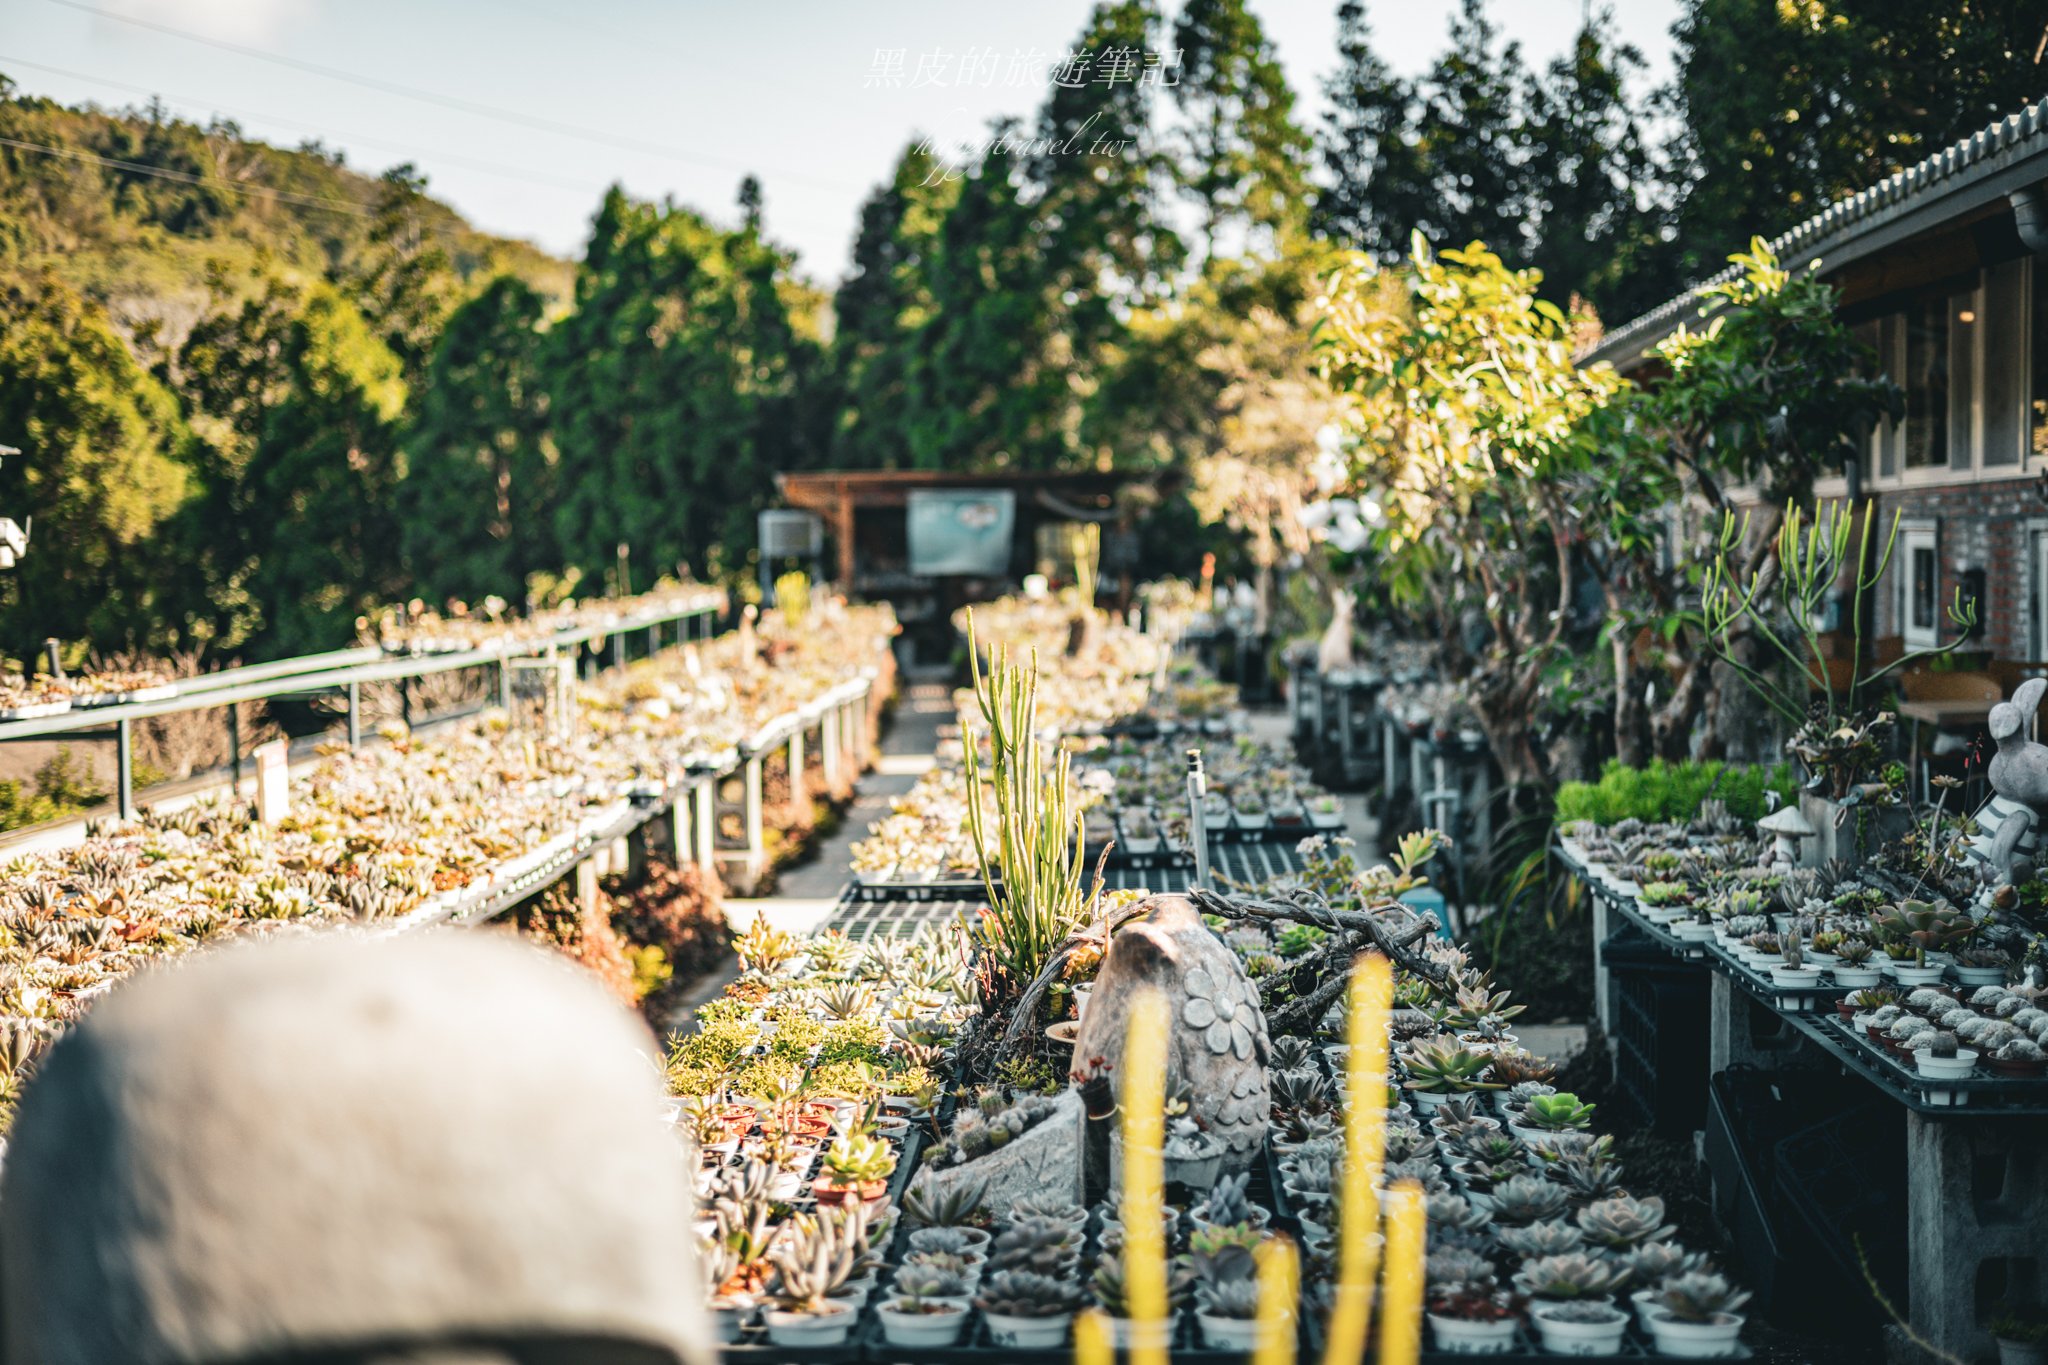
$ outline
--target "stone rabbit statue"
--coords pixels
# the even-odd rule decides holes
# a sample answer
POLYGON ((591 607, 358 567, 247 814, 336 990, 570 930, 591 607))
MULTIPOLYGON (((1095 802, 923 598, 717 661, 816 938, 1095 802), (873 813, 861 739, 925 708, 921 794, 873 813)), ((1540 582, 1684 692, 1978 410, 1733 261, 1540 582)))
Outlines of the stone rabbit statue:
POLYGON ((1352 638, 1354 629, 1355 593, 1339 587, 1333 591, 1333 619, 1321 638, 1318 647, 1318 669, 1323 675, 1348 670, 1353 666, 1352 638))
POLYGON ((2048 679, 2035 678, 2023 683, 2009 700, 1993 706, 1987 726, 1998 747, 1988 766, 1988 779, 1996 797, 2020 810, 2005 814, 1994 835, 1987 859, 2003 881, 2015 884, 2033 876, 2034 832, 2048 815, 2048 746, 2029 739, 2026 732, 2048 687, 2048 679))

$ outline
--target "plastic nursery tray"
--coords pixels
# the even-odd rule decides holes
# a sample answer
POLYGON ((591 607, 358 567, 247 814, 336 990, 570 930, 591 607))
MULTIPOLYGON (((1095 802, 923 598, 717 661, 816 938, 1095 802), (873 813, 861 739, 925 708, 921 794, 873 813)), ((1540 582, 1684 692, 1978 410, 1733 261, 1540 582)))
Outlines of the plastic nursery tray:
POLYGON ((1832 1014, 1824 1018, 1796 1021, 1814 1041, 1888 1092, 1917 1109, 1968 1109, 1972 1114, 2048 1113, 2048 1078, 2011 1077, 1982 1072, 1960 1079, 1931 1079, 1860 1033, 1850 1021, 1832 1014))
POLYGON ((848 883, 847 898, 856 901, 907 901, 914 902, 982 900, 987 892, 980 877, 936 879, 918 881, 887 879, 868 880, 857 876, 848 883))
POLYGON ((853 942, 864 943, 887 939, 909 939, 926 927, 942 926, 975 916, 984 903, 983 891, 977 883, 972 898, 947 900, 935 899, 864 898, 849 892, 836 909, 824 929, 840 932, 853 942))

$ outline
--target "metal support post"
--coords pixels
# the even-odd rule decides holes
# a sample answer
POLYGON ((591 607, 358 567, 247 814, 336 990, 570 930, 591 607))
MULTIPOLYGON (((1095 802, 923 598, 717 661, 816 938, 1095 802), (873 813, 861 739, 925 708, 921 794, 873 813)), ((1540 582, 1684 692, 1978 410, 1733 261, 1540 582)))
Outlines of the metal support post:
POLYGON ((715 782, 708 779, 699 784, 694 793, 695 816, 694 820, 695 860, 706 872, 713 868, 715 851, 715 782))
POLYGON ((359 685, 354 679, 346 683, 347 719, 347 738, 351 750, 358 749, 361 741, 361 715, 359 685))
POLYGON ((1206 889, 1210 887, 1210 866, 1204 806, 1206 791, 1206 780, 1200 748, 1187 750, 1187 768, 1186 785, 1191 811, 1190 834, 1195 862, 1194 885, 1206 889))
POLYGON ((116 729, 117 761, 117 802, 120 818, 124 820, 134 819, 136 812, 134 801, 132 770, 132 733, 130 720, 124 717, 117 722, 116 729))
POLYGON ((820 750, 824 781, 828 789, 835 798, 840 794, 843 751, 843 742, 840 735, 841 725, 841 707, 829 706, 824 710, 820 723, 820 750))
POLYGON ((229 738, 232 785, 231 789, 238 799, 242 773, 241 729, 239 722, 239 702, 226 707, 229 738))
POLYGON ((787 759, 790 787, 790 811, 793 819, 799 823, 806 823, 808 807, 804 767, 805 758, 804 731, 800 721, 789 737, 787 752, 787 759))

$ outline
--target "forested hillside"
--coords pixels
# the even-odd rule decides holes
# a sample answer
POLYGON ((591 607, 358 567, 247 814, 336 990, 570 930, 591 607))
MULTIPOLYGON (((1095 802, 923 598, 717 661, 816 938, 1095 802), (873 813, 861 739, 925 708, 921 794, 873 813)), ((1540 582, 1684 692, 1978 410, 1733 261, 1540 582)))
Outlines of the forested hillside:
POLYGON ((1250 0, 1101 0, 1072 40, 1074 52, 1178 52, 1176 79, 1047 83, 1030 113, 995 124, 979 147, 933 147, 913 135, 860 209, 851 261, 832 297, 797 274, 752 177, 729 204, 684 206, 605 195, 576 264, 469 227, 406 166, 364 177, 318 149, 282 150, 149 111, 72 110, 0 90, 0 440, 26 452, 0 466, 0 514, 36 518, 31 554, 0 580, 0 653, 22 659, 50 636, 91 648, 249 657, 345 644, 359 615, 398 600, 503 597, 600 588, 622 563, 635 586, 676 571, 747 581, 756 509, 773 500, 776 472, 820 466, 1173 470, 1144 524, 1156 569, 1185 572, 1213 547, 1233 572, 1265 573, 1289 550, 1273 538, 1334 410, 1304 341, 1325 266, 1345 247, 1401 256, 1415 230, 1439 248, 1483 240, 1577 318, 1580 336, 1663 300, 1739 248, 2039 94, 2039 3, 1986 0, 1978 24, 1945 27, 1912 5, 1810 6, 1759 0, 1692 0, 1676 32, 1674 80, 1652 96, 1639 88, 1643 62, 1597 9, 1567 51, 1539 66, 1504 39, 1485 0, 1463 0, 1437 62, 1413 77, 1390 70, 1373 33, 1393 8, 1341 0, 1336 59, 1316 112, 1291 88, 1250 0))

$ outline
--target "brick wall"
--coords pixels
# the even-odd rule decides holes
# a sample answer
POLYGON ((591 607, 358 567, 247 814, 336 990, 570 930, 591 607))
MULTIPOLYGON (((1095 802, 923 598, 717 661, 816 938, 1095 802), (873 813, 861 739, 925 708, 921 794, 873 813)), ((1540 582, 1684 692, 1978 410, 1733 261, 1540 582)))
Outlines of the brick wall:
MULTIPOLYGON (((1874 494, 1883 529, 1896 511, 1906 519, 1925 518, 1937 522, 1938 599, 1944 621, 1957 584, 1957 566, 1981 568, 1985 576, 1985 597, 1978 609, 1984 632, 1978 639, 1999 659, 2028 660, 2036 656, 2031 604, 2035 588, 2030 542, 2036 533, 2048 534, 2048 508, 2034 479, 2016 478, 1950 485, 1887 490, 1874 494)), ((1877 595, 1877 627, 1871 637, 1900 635, 1896 574, 1903 573, 1903 553, 1895 549, 1892 565, 1877 595)))

